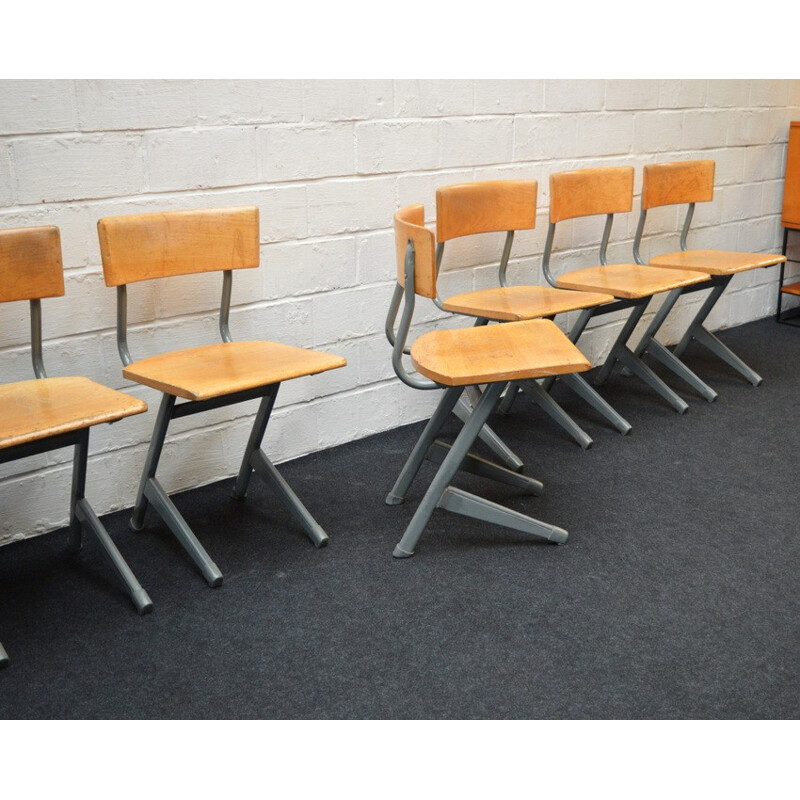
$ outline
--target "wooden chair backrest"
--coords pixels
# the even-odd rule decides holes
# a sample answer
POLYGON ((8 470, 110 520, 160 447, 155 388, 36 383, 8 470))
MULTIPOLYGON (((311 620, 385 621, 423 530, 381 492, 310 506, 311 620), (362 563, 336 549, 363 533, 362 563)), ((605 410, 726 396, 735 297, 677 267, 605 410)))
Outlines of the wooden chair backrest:
POLYGON ((433 231, 424 227, 424 207, 420 203, 400 209, 395 215, 394 220, 398 284, 405 287, 405 260, 408 241, 413 240, 415 254, 415 269, 414 273, 415 293, 430 298, 436 298, 435 237, 433 231))
POLYGON ((65 295, 60 236, 59 228, 53 226, 0 229, 0 302, 39 299, 46 297, 58 297, 65 295))
POLYGON ((436 195, 437 215, 437 241, 442 242, 459 237, 479 233, 531 229, 535 227, 536 220, 537 184, 536 180, 494 180, 451 185, 439 188, 436 195))
POLYGON ((715 163, 712 159, 645 165, 643 175, 642 198, 642 208, 646 210, 658 206, 711 201, 713 199, 715 163))
POLYGON ((554 223, 577 217, 628 212, 632 210, 634 171, 633 167, 602 167, 551 174, 550 179, 550 222, 554 223))
POLYGON ((115 286, 143 280, 186 274, 259 267, 259 213, 257 207, 238 207, 152 213, 103 218, 97 223, 106 286, 115 286))

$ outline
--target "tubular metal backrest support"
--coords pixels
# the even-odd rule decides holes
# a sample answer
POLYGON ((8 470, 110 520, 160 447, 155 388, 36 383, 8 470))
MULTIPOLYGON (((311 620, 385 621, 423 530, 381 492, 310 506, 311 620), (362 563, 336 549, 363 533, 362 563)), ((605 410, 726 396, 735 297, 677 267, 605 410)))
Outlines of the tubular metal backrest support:
POLYGON ((605 167, 558 173, 550 175, 550 221, 542 261, 543 274, 552 286, 558 286, 550 270, 550 263, 556 226, 558 222, 578 217, 601 215, 606 216, 600 247, 599 257, 601 265, 607 265, 607 250, 615 213, 626 213, 632 209, 634 171, 633 167, 605 167))
POLYGON ((41 299, 45 297, 59 297, 65 295, 60 236, 59 228, 52 226, 0 230, 0 302, 10 302, 20 300, 28 300, 30 304, 31 322, 31 355, 34 373, 37 378, 46 377, 43 361, 42 348, 41 299))
POLYGON ((532 230, 536 223, 536 210, 538 185, 536 180, 497 180, 452 185, 439 188, 436 195, 437 211, 437 272, 440 265, 445 242, 454 238, 481 233, 506 231, 507 235, 499 268, 499 281, 501 286, 507 286, 506 272, 515 230, 532 230))
POLYGON ((215 271, 223 271, 223 282, 219 320, 220 335, 224 342, 230 342, 229 317, 233 269, 259 267, 259 213, 257 207, 241 207, 169 212, 104 218, 97 223, 106 286, 117 286, 117 337, 119 354, 124 366, 132 362, 127 342, 127 283, 179 275, 215 271))
POLYGON ((435 299, 435 240, 433 232, 424 227, 424 207, 419 204, 401 209, 395 214, 395 232, 398 279, 388 312, 385 329, 387 337, 393 347, 392 360, 393 368, 400 379, 409 386, 420 389, 434 389, 442 387, 432 381, 409 373, 402 363, 402 356, 410 352, 406 345, 414 313, 416 294, 435 299), (402 297, 405 299, 400 322, 396 334, 393 329, 402 297), (421 291, 419 285, 421 280, 426 291, 421 291))
POLYGON ((713 200, 715 163, 712 159, 647 165, 643 169, 643 178, 641 210, 633 247, 635 261, 640 264, 645 263, 640 254, 640 248, 647 212, 651 208, 667 205, 688 204, 680 239, 680 249, 684 252, 687 248, 687 239, 696 203, 713 200))

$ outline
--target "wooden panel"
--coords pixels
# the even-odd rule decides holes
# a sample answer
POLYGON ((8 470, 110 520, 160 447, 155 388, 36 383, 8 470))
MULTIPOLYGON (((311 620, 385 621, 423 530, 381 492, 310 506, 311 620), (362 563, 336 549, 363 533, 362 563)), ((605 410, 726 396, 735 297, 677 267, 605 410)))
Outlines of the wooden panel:
POLYGON ((790 126, 784 188, 782 214, 782 226, 796 229, 800 228, 800 121, 793 121, 790 126))
POLYGON ((604 214, 630 212, 633 202, 633 191, 634 171, 633 167, 605 167, 557 173, 550 176, 550 221, 554 223, 576 217, 604 214))
POLYGON ((246 341, 202 346, 158 355, 132 363, 123 370, 123 376, 128 379, 189 400, 203 400, 346 366, 346 360, 339 356, 267 341, 246 341))
POLYGON ((106 285, 112 286, 144 280, 184 274, 243 268, 259 267, 259 213, 257 207, 243 207, 142 214, 104 218, 97 223, 106 285))
POLYGON ((17 228, 0 230, 0 302, 61 296, 65 294, 59 228, 52 226, 17 228))
POLYGON ((474 291, 449 297, 443 304, 445 310, 500 321, 526 320, 540 318, 612 302, 614 297, 607 294, 571 291, 539 286, 513 286, 474 291))
POLYGON ((645 165, 643 174, 642 207, 646 209, 664 205, 703 202, 713 200, 715 165, 714 160, 701 160, 645 165))
POLYGON ((433 232, 424 227, 424 207, 420 204, 401 208, 396 214, 394 220, 397 270, 398 282, 405 287, 405 256, 409 239, 413 241, 415 253, 415 293, 430 298, 436 298, 435 236, 433 232))
POLYGON ((590 362, 551 320, 531 320, 475 328, 440 330, 425 333, 415 341, 411 349, 412 362, 421 374, 443 385, 470 385, 539 377, 584 371, 590 368, 590 362))
POLYGON ((787 284, 781 287, 780 291, 787 294, 796 295, 800 295, 800 282, 796 282, 791 284, 787 284))
POLYGON ((0 385, 0 449, 82 429, 101 423, 112 422, 147 410, 147 404, 140 399, 121 393, 82 377, 40 379, 0 385))
POLYGON ((786 257, 779 254, 767 254, 712 250, 688 250, 665 254, 652 258, 649 263, 654 266, 666 268, 687 269, 694 269, 713 275, 720 275, 733 274, 753 269, 772 266, 786 261, 786 257))
POLYGON ((537 182, 532 180, 497 180, 453 185, 439 188, 436 195, 437 213, 437 241, 442 242, 462 236, 487 232, 534 229, 536 220, 537 182))
POLYGON ((633 264, 616 264, 573 271, 559 277, 557 282, 559 287, 576 290, 606 292, 620 299, 637 299, 650 296, 665 291, 709 280, 709 276, 701 272, 678 270, 633 264))

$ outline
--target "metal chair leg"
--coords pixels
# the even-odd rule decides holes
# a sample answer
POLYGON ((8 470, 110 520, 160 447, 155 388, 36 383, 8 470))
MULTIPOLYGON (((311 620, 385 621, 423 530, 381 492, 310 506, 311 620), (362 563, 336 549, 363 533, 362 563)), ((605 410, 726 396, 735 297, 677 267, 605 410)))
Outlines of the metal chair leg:
POLYGON ((526 380, 519 383, 521 389, 532 401, 538 405, 549 415, 585 450, 592 446, 593 440, 535 380, 526 380))
MULTIPOLYGON (((384 500, 387 505, 396 505, 402 503, 413 480, 420 468, 430 447, 449 415, 454 409, 464 390, 463 386, 446 389, 438 405, 406 461, 392 489, 384 500)), ((472 415, 471 409, 470 414, 466 416, 465 421, 472 415)))
POLYGON ((139 614, 149 613, 153 608, 153 603, 122 556, 105 528, 85 497, 85 488, 88 454, 89 431, 87 427, 81 434, 75 448, 69 536, 70 548, 74 550, 80 549, 81 535, 81 528, 84 527, 94 535, 116 572, 139 614))
POLYGON ((632 427, 630 423, 615 410, 585 379, 582 375, 575 373, 569 373, 559 377, 563 382, 599 413, 609 421, 611 425, 623 435, 629 433, 632 427))
POLYGON ((3 647, 2 643, 0 643, 0 670, 10 665, 10 661, 9 656, 3 647))
POLYGON ((235 499, 244 499, 254 467, 251 462, 252 454, 259 449, 263 440, 268 422, 272 412, 280 384, 275 384, 274 389, 262 398, 248 441, 232 494, 235 499))
POLYGON ((547 525, 460 490, 453 490, 449 485, 461 466, 485 421, 497 405, 505 384, 497 383, 488 386, 481 399, 442 463, 399 543, 392 554, 397 558, 411 557, 431 515, 437 506, 517 529, 538 537, 560 542, 566 541, 567 531, 547 525))
MULTIPOLYGON (((522 461, 503 441, 494 430, 485 424, 478 435, 480 439, 505 465, 509 469, 513 471, 521 471, 524 466, 522 461)), ((456 417, 464 424, 471 415, 473 408, 462 395, 453 410, 456 417)))

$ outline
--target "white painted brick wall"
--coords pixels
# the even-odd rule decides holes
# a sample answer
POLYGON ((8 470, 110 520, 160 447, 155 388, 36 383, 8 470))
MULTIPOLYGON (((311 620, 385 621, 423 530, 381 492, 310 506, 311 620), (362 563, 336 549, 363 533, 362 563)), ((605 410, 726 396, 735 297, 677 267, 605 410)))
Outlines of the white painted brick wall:
MULTIPOLYGON (((392 216, 398 206, 422 201, 432 221, 436 187, 471 180, 534 178, 540 182, 537 230, 516 236, 509 273, 514 282, 541 281, 540 263, 547 218, 549 173, 579 167, 633 164, 639 193, 643 164, 677 159, 712 158, 717 162, 715 201, 697 208, 690 246, 767 251, 780 249, 780 214, 788 122, 800 118, 800 81, 694 80, 273 80, 13 80, 0 82, 0 227, 55 224, 62 230, 67 297, 44 301, 45 358, 51 375, 83 374, 148 401, 151 412, 93 431, 88 493, 100 513, 131 505, 150 435, 159 393, 123 380, 116 350, 114 292, 103 284, 95 225, 100 216, 254 203, 261 211, 262 268, 235 275, 231 324, 236 339, 266 338, 338 352, 348 359, 348 368, 284 385, 265 444, 278 462, 424 418, 436 397, 401 386, 392 371, 382 325, 395 274, 392 216)), ((220 276, 204 274, 130 287, 130 342, 134 355, 216 341, 220 276)), ((167 490, 174 491, 228 477, 236 471, 257 404, 249 403, 175 421, 159 474, 167 490)), ((0 467, 0 543, 65 525, 71 454, 58 451, 0 467)), ((503 241, 500 234, 449 243, 441 279, 443 293, 492 285, 503 241)), ((736 325, 771 314, 776 301, 776 268, 737 276, 711 319, 716 326, 736 325)), ((0 304, 0 362, 4 381, 30 378, 27 304, 0 304)), ((594 265, 603 221, 585 220, 560 226, 553 270, 594 265)), ((643 255, 677 249, 680 220, 675 208, 650 213, 643 255)), ((605 356, 622 323, 618 316, 602 318, 580 342, 595 362, 605 356)), ((610 253, 614 259, 629 260, 639 198, 633 213, 616 219, 610 253)), ((416 331, 467 323, 421 301, 416 331)), ((663 330, 668 341, 676 341, 702 297, 693 295, 675 311, 663 330)))

